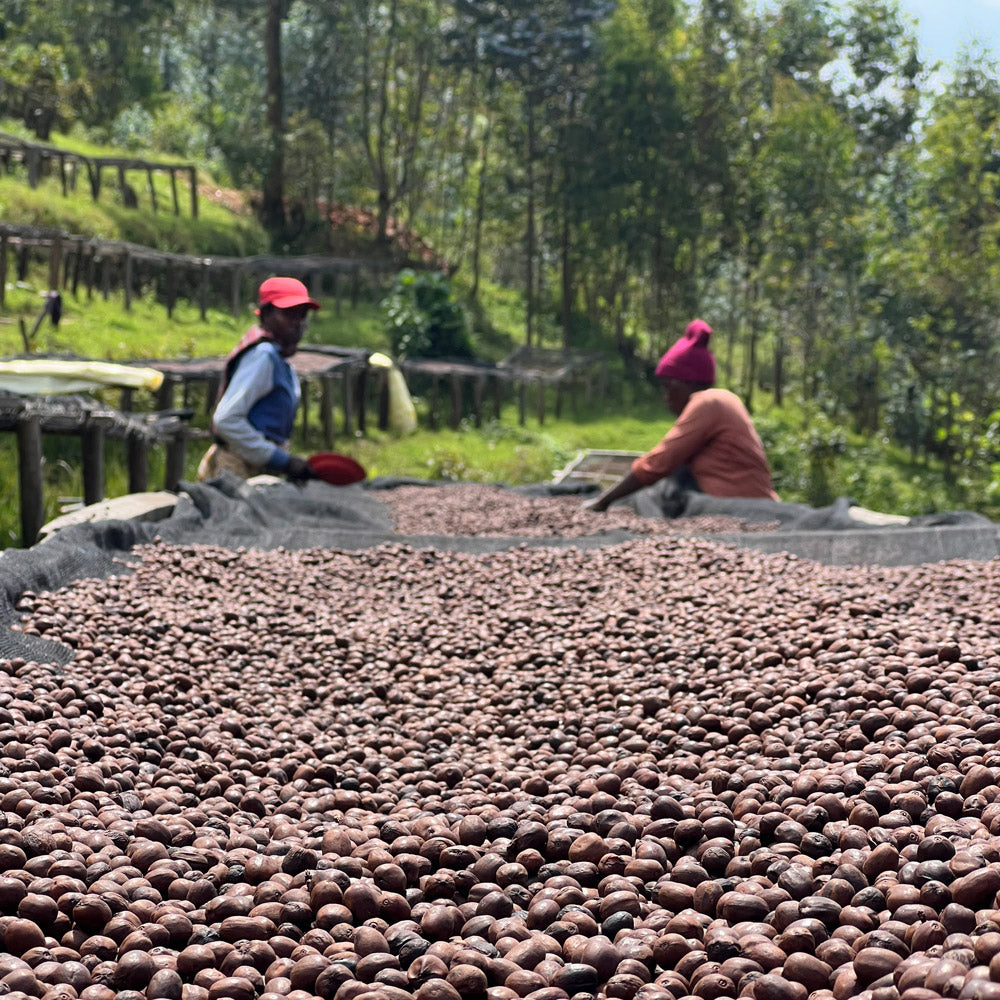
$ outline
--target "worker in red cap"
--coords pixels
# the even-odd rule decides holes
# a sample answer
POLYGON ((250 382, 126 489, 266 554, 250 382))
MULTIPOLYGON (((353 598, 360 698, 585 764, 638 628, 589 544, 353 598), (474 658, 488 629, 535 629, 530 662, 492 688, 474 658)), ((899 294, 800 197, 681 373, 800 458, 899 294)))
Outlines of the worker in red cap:
POLYGON ((688 325, 684 334, 661 358, 654 373, 661 385, 664 401, 677 420, 658 445, 634 461, 630 471, 618 482, 584 505, 588 510, 603 512, 614 502, 667 477, 672 477, 673 496, 692 489, 718 497, 778 499, 761 440, 743 403, 731 392, 715 387, 715 359, 708 345, 713 329, 698 318, 688 325))
POLYGON ((227 358, 212 423, 214 442, 199 464, 198 479, 211 479, 225 470, 245 479, 263 473, 282 475, 293 481, 301 482, 313 476, 305 459, 290 454, 287 448, 301 394, 297 375, 288 360, 296 351, 307 326, 310 313, 320 307, 300 280, 290 277, 271 277, 259 287, 257 315, 260 320, 246 333, 227 358))

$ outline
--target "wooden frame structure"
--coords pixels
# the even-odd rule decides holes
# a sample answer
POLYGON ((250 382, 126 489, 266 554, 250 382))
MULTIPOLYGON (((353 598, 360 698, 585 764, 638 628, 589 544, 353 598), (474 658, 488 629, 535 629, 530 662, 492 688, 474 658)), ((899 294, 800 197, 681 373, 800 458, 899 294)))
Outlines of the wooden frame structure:
POLYGON ((86 170, 93 202, 99 201, 104 169, 116 170, 119 188, 124 192, 129 189, 126 176, 129 171, 143 171, 146 177, 153 212, 158 212, 159 205, 153 178, 154 173, 168 173, 170 180, 174 215, 181 214, 177 180, 178 173, 188 178, 190 211, 193 218, 198 218, 197 168, 193 165, 149 161, 139 158, 89 156, 45 144, 28 141, 0 132, 0 160, 9 174, 13 162, 23 164, 27 170, 29 187, 36 188, 40 182, 47 166, 57 165, 63 197, 76 188, 80 166, 86 170))
MULTIPOLYGON (((339 388, 342 413, 341 430, 346 435, 365 432, 371 379, 367 360, 369 351, 304 344, 290 360, 298 376, 302 390, 302 399, 298 413, 301 436, 305 437, 309 429, 311 405, 311 387, 319 385, 319 418, 325 446, 332 449, 336 433, 334 414, 334 402, 339 388)), ((225 358, 207 358, 142 361, 143 366, 152 368, 164 374, 163 383, 157 393, 157 409, 170 412, 175 407, 177 391, 181 392, 181 407, 186 410, 192 406, 195 387, 201 387, 204 411, 208 415, 215 406, 225 358)), ((122 410, 131 410, 131 390, 123 390, 122 410)))
POLYGON ((65 289, 76 295, 82 285, 89 299, 96 293, 108 299, 112 291, 122 291, 125 310, 131 309, 133 298, 142 296, 144 288, 159 286, 168 316, 172 315, 179 297, 198 304, 203 320, 210 305, 228 306, 233 316, 239 316, 256 293, 256 284, 277 272, 302 279, 315 297, 322 297, 325 286, 333 295, 338 315, 345 296, 354 308, 360 300, 363 280, 367 275, 377 282, 400 268, 398 262, 385 258, 357 259, 320 255, 281 257, 259 255, 248 257, 207 257, 164 252, 134 244, 73 235, 57 230, 0 223, 0 306, 4 306, 6 279, 13 253, 19 273, 26 270, 27 255, 35 251, 48 256, 50 290, 65 289))
POLYGON ((603 488, 615 483, 630 471, 632 462, 643 454, 642 452, 590 449, 578 453, 572 461, 554 475, 553 482, 558 484, 570 481, 577 481, 597 484, 603 488))
POLYGON ((0 393, 0 431, 16 434, 18 454, 19 491, 22 545, 34 545, 45 522, 42 439, 44 434, 69 435, 80 437, 84 504, 96 503, 104 499, 105 485, 104 445, 107 437, 127 441, 129 492, 145 492, 148 487, 148 456, 151 445, 162 444, 167 448, 163 489, 174 490, 183 477, 188 438, 197 434, 187 427, 182 415, 175 413, 125 414, 103 406, 93 400, 77 396, 39 397, 0 393))

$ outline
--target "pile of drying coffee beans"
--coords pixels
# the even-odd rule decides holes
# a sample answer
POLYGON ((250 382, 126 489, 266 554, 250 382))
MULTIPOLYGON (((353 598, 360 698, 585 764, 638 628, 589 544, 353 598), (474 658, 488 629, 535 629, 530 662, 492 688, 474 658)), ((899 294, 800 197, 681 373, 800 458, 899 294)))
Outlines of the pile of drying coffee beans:
POLYGON ((457 484, 441 488, 407 485, 386 491, 379 496, 392 512, 397 532, 406 535, 553 537, 577 537, 615 530, 627 531, 634 534, 710 534, 726 532, 773 531, 778 526, 773 522, 749 523, 739 518, 717 515, 703 515, 670 520, 640 516, 626 506, 617 505, 602 513, 584 510, 580 496, 527 497, 500 487, 476 484, 457 484))
POLYGON ((655 536, 593 550, 528 547, 477 555, 386 545, 366 551, 249 551, 157 544, 143 548, 127 575, 22 596, 23 632, 68 644, 76 654, 65 667, 16 659, 0 661, 0 994, 49 1000, 403 1000, 663 1000, 741 998, 756 1000, 988 1000, 1000 996, 1000 565, 959 562, 908 569, 830 569, 788 556, 765 556, 700 539, 655 536))

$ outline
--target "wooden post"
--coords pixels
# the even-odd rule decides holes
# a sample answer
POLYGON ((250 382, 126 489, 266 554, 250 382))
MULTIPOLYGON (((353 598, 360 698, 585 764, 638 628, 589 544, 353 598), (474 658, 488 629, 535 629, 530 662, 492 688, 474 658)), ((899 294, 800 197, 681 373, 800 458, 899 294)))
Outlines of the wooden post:
POLYGON ((174 407, 174 381, 170 375, 166 375, 157 392, 157 410, 172 410, 174 407))
POLYGON ((176 300, 176 268, 173 260, 168 260, 165 266, 165 293, 167 317, 171 318, 174 311, 176 300))
POLYGON ((482 427, 483 419, 482 415, 483 403, 483 398, 485 386, 485 375, 477 375, 474 380, 473 385, 473 408, 474 424, 477 429, 482 427))
POLYGON ((38 185, 40 180, 40 152, 36 147, 32 146, 27 149, 28 182, 30 187, 35 189, 38 185))
POLYGON ((367 361, 359 372, 358 379, 358 388, 356 412, 357 412, 357 428, 361 435, 365 434, 367 426, 367 416, 369 381, 369 367, 367 361))
POLYGON ((158 204, 154 181, 153 172, 152 168, 147 165, 146 169, 149 192, 150 192, 151 204, 154 215, 158 210, 158 204))
POLYGON ((332 275, 332 288, 335 305, 335 315, 339 317, 341 314, 341 299, 339 273, 334 271, 332 275))
POLYGON ((60 274, 63 252, 62 241, 59 236, 53 237, 50 249, 49 266, 49 290, 58 290, 60 286, 60 274))
POLYGON ((133 408, 134 389, 129 387, 125 387, 121 390, 119 407, 122 412, 127 413, 132 412, 133 408))
POLYGON ((178 193, 176 177, 176 172, 174 168, 170 168, 169 172, 173 206, 175 215, 180 215, 178 193))
POLYGON ((109 255, 102 255, 101 260, 101 270, 102 294, 105 301, 109 300, 110 292, 110 277, 111 259, 109 255))
POLYGON ((23 415, 18 419, 17 428, 18 462, 22 545, 27 548, 34 544, 44 523, 44 505, 42 467, 42 438, 40 417, 31 415, 23 415))
POLYGON ((70 282, 70 287, 74 296, 77 294, 83 262, 84 250, 84 242, 83 238, 78 238, 74 244, 73 269, 72 278, 70 282))
POLYGON ((87 169, 89 183, 91 189, 92 199, 95 203, 99 200, 101 184, 101 163, 96 160, 92 160, 88 158, 84 161, 87 169))
POLYGON ((199 298, 200 314, 202 321, 206 319, 208 303, 209 283, 209 278, 211 262, 208 258, 201 261, 199 298))
POLYGON ((320 419, 323 443, 327 450, 332 449, 334 437, 332 409, 332 377, 328 374, 320 375, 320 419))
POLYGON ((518 409, 519 425, 524 426, 526 422, 526 384, 524 380, 518 382, 517 394, 518 396, 518 409))
POLYGON ((344 433, 348 435, 353 434, 354 420, 354 398, 353 388, 354 368, 352 364, 341 373, 343 416, 343 425, 344 433))
POLYGON ((537 380, 537 418, 540 425, 544 424, 545 418, 545 381, 542 377, 537 380))
POLYGON ((5 234, 0 237, 0 306, 5 305, 5 291, 8 265, 9 241, 5 234))
POLYGON ((61 153, 58 156, 61 187, 63 197, 68 196, 68 190, 66 170, 66 159, 65 154, 61 153))
POLYGON ((183 428, 169 438, 166 447, 166 455, 164 489, 168 491, 175 491, 184 474, 186 455, 187 434, 183 428))
POLYGON ((100 502, 104 497, 105 466, 104 455, 104 428, 98 425, 89 425, 84 427, 81 438, 83 491, 84 504, 88 505, 100 502))
POLYGON ((142 434, 132 433, 128 436, 127 445, 128 481, 129 493, 139 493, 146 492, 148 488, 148 443, 142 434))
POLYGON ((380 367, 378 377, 378 429, 384 431, 388 429, 389 422, 388 419, 389 411, 388 370, 380 367))
POLYGON ((217 400, 221 377, 217 374, 210 374, 206 380, 205 411, 206 414, 211 414, 214 409, 217 400))
POLYGON ((563 399, 563 383, 561 377, 556 381, 555 390, 555 418, 559 419, 562 413, 563 399))
POLYGON ((236 266, 233 269, 231 281, 231 312, 234 317, 239 317, 241 309, 242 268, 236 266))
POLYGON ((97 259, 97 248, 92 244, 88 246, 87 261, 85 276, 88 302, 92 300, 95 281, 95 274, 97 259))
POLYGON ((131 309, 132 291, 132 280, 133 276, 134 262, 130 251, 125 250, 123 255, 124 261, 123 289, 124 301, 124 307, 127 312, 131 309))
POLYGON ((196 167, 189 167, 191 206, 192 218, 198 218, 198 202, 197 179, 197 174, 196 167))
POLYGON ((309 379, 305 378, 300 378, 300 391, 301 389, 300 402, 301 419, 300 430, 301 438, 304 443, 307 439, 309 426, 309 400, 308 402, 309 379))
POLYGON ((493 385, 494 419, 500 421, 502 410, 502 378, 498 375, 494 375, 493 380, 493 385))
POLYGON ((461 377, 453 372, 450 376, 451 400, 451 412, 450 425, 452 429, 457 429, 461 423, 463 398, 462 385, 461 377))
POLYGON ((439 381, 437 375, 431 375, 431 389, 429 401, 429 408, 428 419, 429 425, 432 430, 438 430, 438 424, 437 413, 439 390, 439 381))

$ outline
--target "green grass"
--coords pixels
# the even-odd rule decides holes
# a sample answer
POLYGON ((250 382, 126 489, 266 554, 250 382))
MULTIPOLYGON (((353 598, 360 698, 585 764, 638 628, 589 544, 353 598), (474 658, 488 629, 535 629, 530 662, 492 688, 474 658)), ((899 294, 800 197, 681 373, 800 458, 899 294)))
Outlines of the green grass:
POLYGON ((71 235, 129 242, 175 253, 226 256, 245 256, 267 252, 268 240, 262 228, 252 217, 237 214, 205 197, 199 197, 197 218, 192 217, 186 181, 178 181, 180 214, 174 214, 167 175, 154 174, 154 185, 157 191, 158 210, 153 212, 148 187, 136 188, 139 209, 125 208, 110 171, 105 171, 100 198, 94 203, 85 175, 79 175, 76 189, 64 196, 57 177, 47 177, 35 188, 28 187, 25 177, 17 173, 0 176, 0 218, 9 223, 59 229, 71 235))
MULTIPOLYGON (((62 317, 58 326, 53 326, 47 317, 38 328, 30 354, 71 354, 103 360, 122 361, 127 359, 225 356, 255 318, 249 302, 237 318, 228 311, 209 308, 203 321, 198 306, 181 297, 169 318, 165 306, 151 295, 133 297, 130 309, 126 310, 121 292, 114 292, 106 300, 98 288, 89 297, 82 284, 76 293, 62 292, 62 317)), ((361 300, 356 307, 344 300, 338 312, 335 299, 322 299, 323 308, 312 316, 306 340, 318 344, 388 350, 388 343, 377 304, 361 300)), ((24 281, 7 285, 5 306, 0 311, 0 355, 8 356, 26 353, 19 321, 31 332, 43 306, 48 274, 36 266, 24 281)))
POLYGON ((669 425, 664 418, 659 425, 632 417, 594 414, 584 420, 547 418, 541 425, 534 415, 521 427, 515 402, 509 401, 502 407, 500 420, 487 419, 479 430, 467 419, 456 429, 445 428, 434 431, 426 429, 426 401, 417 398, 417 410, 425 420, 416 434, 402 438, 373 430, 365 438, 342 442, 337 446, 363 463, 370 475, 397 476, 453 481, 492 482, 520 485, 548 481, 582 450, 589 448, 611 448, 615 450, 642 451, 652 446, 669 425))

